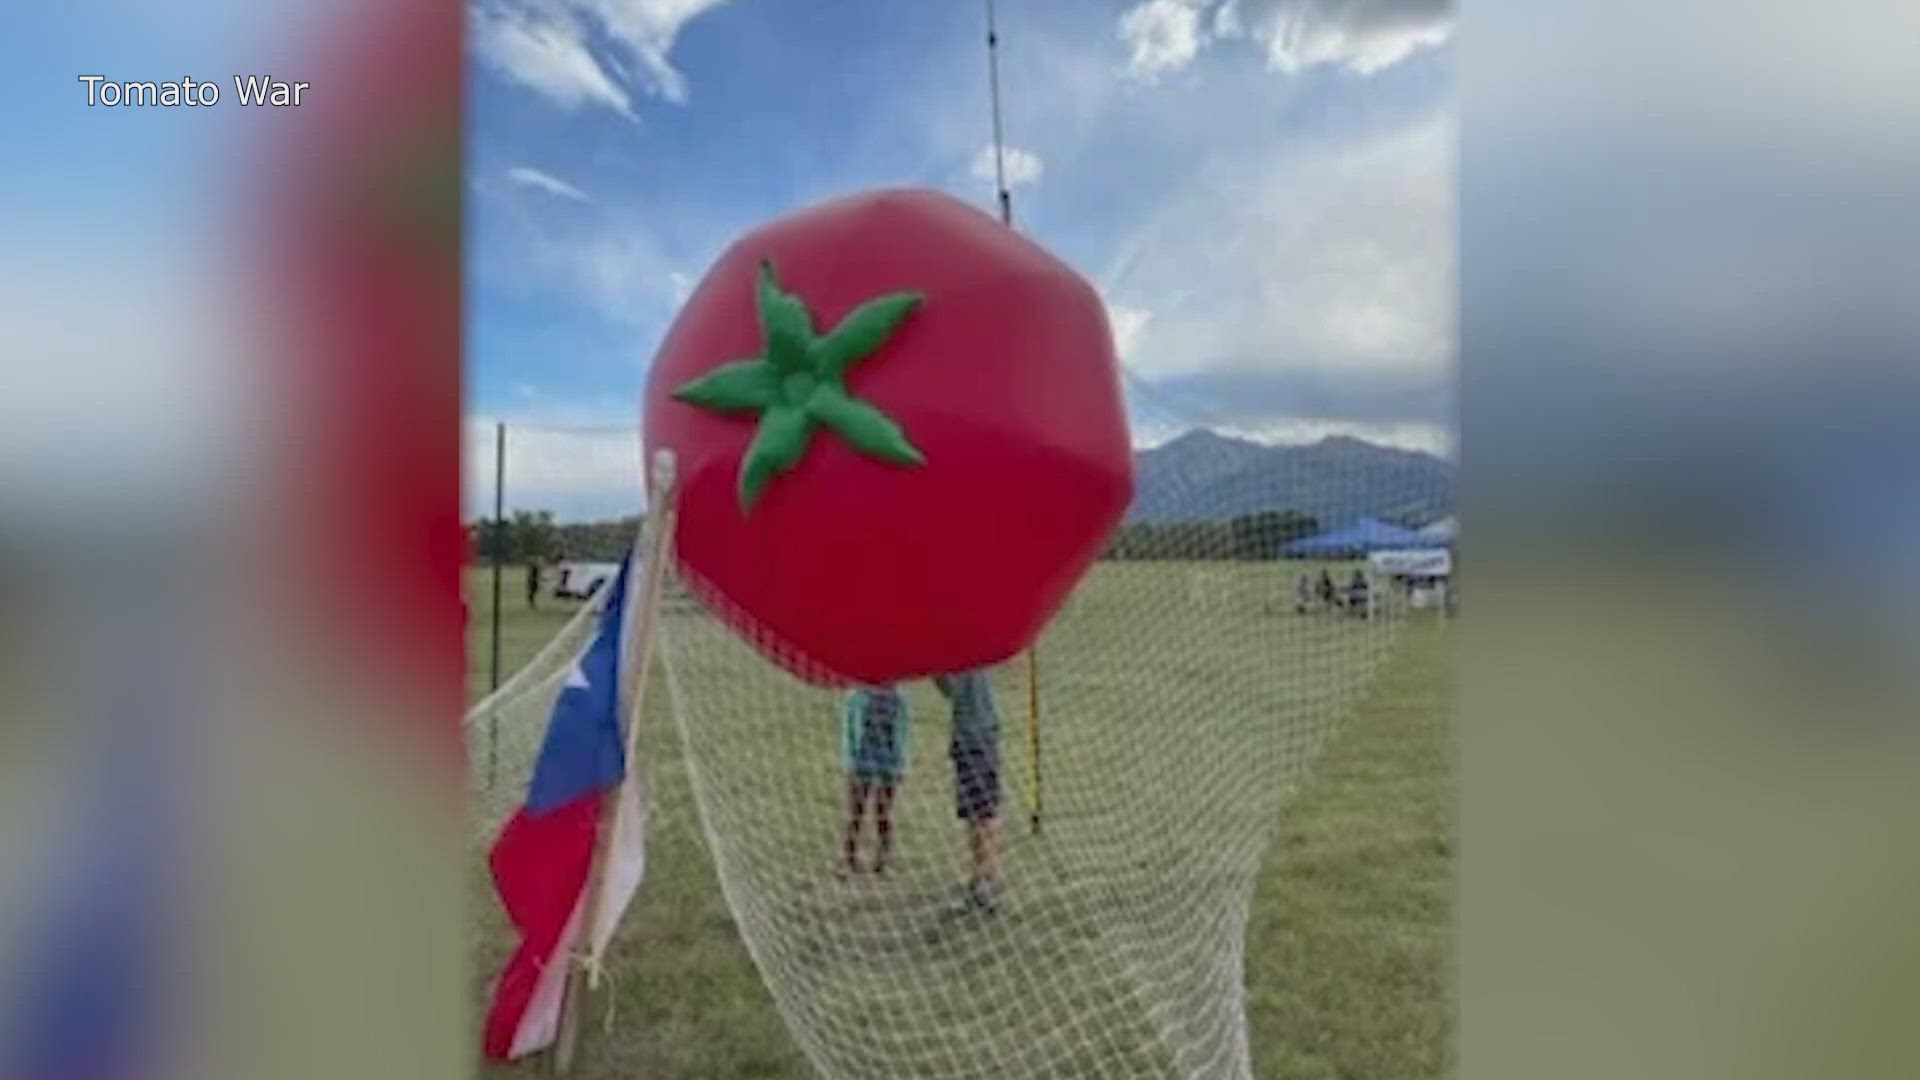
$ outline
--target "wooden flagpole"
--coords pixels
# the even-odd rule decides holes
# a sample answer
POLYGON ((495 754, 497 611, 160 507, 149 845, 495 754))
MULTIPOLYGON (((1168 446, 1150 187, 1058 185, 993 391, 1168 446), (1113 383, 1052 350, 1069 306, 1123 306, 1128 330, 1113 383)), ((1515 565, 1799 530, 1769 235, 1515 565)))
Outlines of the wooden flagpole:
MULTIPOLYGON (((638 605, 634 604, 636 586, 630 572, 622 615, 622 653, 617 686, 617 710, 621 720, 627 775, 637 767, 637 745, 671 538, 677 479, 673 451, 664 448, 656 452, 652 465, 652 497, 635 551, 644 553, 638 605)), ((599 967, 577 952, 564 958, 570 967, 552 1063, 556 1074, 569 1074, 575 1058, 585 995, 597 987, 599 967)), ((585 895, 589 903, 574 942, 590 946, 606 900, 604 881, 609 843, 615 827, 620 799, 618 788, 603 803, 585 895)))

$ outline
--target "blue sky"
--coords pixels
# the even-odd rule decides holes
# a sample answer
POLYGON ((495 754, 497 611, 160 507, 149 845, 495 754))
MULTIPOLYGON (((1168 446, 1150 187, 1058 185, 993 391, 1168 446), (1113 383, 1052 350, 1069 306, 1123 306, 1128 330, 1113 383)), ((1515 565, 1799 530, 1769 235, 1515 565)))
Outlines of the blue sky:
POLYGON ((0 406, 0 501, 38 508, 52 519, 94 506, 178 507, 221 486, 241 460, 230 448, 245 417, 235 405, 243 366, 229 340, 238 323, 229 250, 245 227, 239 220, 268 130, 283 117, 233 105, 232 74, 286 69, 314 15, 295 0, 184 0, 166 5, 133 0, 82 0, 69 4, 22 4, 9 8, 0 44, 0 195, 0 356, 10 360, 0 406), (222 105, 212 108, 88 108, 84 73, 121 81, 193 78, 221 83, 222 105))
MULTIPOLYGON (((1077 268, 1105 294, 1131 382, 1137 437, 1148 443, 1195 422, 1288 441, 1340 430, 1423 448, 1450 448, 1454 321, 1452 12, 1431 0, 998 0, 1004 117, 1016 225, 1077 268)), ((619 511, 637 504, 637 409, 647 364, 685 289, 737 233, 805 203, 884 183, 932 185, 991 208, 995 192, 982 158, 991 141, 982 3, 907 3, 891 0, 469 0, 467 320, 470 497, 491 497, 491 423, 509 423, 508 505, 547 506, 568 517, 619 511)))

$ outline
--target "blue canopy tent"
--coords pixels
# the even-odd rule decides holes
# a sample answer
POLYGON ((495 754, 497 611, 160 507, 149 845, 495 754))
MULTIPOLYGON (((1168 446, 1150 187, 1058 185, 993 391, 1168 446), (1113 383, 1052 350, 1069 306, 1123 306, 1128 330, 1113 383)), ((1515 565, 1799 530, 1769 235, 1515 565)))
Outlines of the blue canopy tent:
POLYGON ((1375 551, 1386 550, 1426 549, 1447 546, 1444 541, 1371 518, 1361 518, 1345 527, 1294 541, 1285 547, 1286 554, 1295 556, 1354 557, 1375 551))

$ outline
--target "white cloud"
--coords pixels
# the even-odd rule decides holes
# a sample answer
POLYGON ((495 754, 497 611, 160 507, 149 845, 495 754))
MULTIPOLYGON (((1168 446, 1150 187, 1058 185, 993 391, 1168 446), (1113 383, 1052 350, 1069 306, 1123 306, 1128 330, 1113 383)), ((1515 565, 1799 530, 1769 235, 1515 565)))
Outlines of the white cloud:
POLYGON ((1441 45, 1452 36, 1453 22, 1450 0, 1226 0, 1215 14, 1215 32, 1221 37, 1249 36, 1264 48, 1270 67, 1291 74, 1317 65, 1338 65, 1360 74, 1372 74, 1404 60, 1419 51, 1441 45))
POLYGON ((630 94, 606 72, 586 43, 584 27, 562 9, 548 8, 540 12, 490 5, 471 8, 471 38, 475 52, 502 74, 567 109, 597 104, 634 119, 630 94))
POLYGON ((535 188, 560 197, 583 201, 590 201, 584 193, 572 185, 551 175, 529 167, 516 167, 509 170, 507 174, 508 179, 521 185, 535 188))
POLYGON ((1117 304, 1107 301, 1107 309, 1110 327, 1114 339, 1116 352, 1121 361, 1131 367, 1137 368, 1141 359, 1139 351, 1147 327, 1151 320, 1151 312, 1144 308, 1117 304))
POLYGON ((1179 377, 1202 373, 1318 370, 1331 378, 1400 377, 1448 371, 1453 358, 1455 294, 1451 120, 1442 116, 1370 144, 1317 153, 1251 152, 1223 160, 1171 195, 1158 213, 1124 240, 1105 283, 1119 338, 1125 325, 1128 363, 1145 378, 1179 377), (1151 305, 1151 320, 1118 313, 1151 305))
POLYGON ((668 102, 683 103, 690 97, 687 79, 670 63, 670 54, 683 27, 696 17, 723 4, 726 0, 484 0, 472 9, 472 39, 476 53, 503 74, 565 108, 599 105, 634 119, 631 85, 668 102), (588 24, 595 26, 631 61, 625 64, 615 55, 598 56, 588 42, 588 24))
POLYGON ((690 275, 677 271, 669 272, 669 280, 672 290, 675 304, 684 303, 690 294, 694 283, 690 275))
MULTIPOLYGON (((1001 158, 1004 165, 1006 186, 1010 189, 1038 181, 1043 174, 1043 163, 1036 153, 1014 147, 1006 147, 1001 158)), ((980 149, 972 162, 971 171, 976 178, 990 182, 994 182, 998 174, 996 157, 993 146, 989 145, 980 149)))
POLYGON ((1211 31, 1213 36, 1219 38, 1230 38, 1243 35, 1247 29, 1241 17, 1240 6, 1235 0, 1226 0, 1215 10, 1211 31))
POLYGON ((1144 0, 1121 14, 1119 22, 1119 36, 1130 48, 1128 71, 1135 76, 1151 80, 1163 73, 1184 68, 1194 60, 1207 38, 1202 22, 1202 0, 1144 0))
POLYGON ((675 104, 688 100, 689 92, 685 77, 670 64, 669 55, 682 28, 696 17, 723 4, 727 0, 568 0, 578 8, 597 19, 610 37, 624 45, 637 62, 651 92, 675 104))
MULTIPOLYGON (((553 511, 560 520, 586 520, 616 517, 637 512, 642 505, 641 442, 637 417, 631 425, 608 421, 576 422, 571 419, 506 419, 506 463, 503 501, 509 514, 518 509, 553 511)), ((464 517, 491 516, 494 498, 496 418, 475 418, 466 421, 464 464, 464 517)))
POLYGON ((1449 40, 1454 26, 1450 0, 1143 0, 1120 15, 1119 35, 1129 47, 1128 72, 1150 82, 1163 73, 1185 69, 1210 43, 1247 38, 1263 49, 1270 68, 1292 74, 1316 66, 1339 66, 1362 75, 1372 74, 1449 40))

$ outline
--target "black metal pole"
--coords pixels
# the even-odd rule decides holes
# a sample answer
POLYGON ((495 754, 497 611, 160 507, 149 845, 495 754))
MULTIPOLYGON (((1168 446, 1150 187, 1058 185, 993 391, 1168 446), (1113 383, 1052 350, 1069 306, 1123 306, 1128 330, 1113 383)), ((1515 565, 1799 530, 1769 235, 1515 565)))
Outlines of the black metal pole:
POLYGON ((1012 221, 1010 193, 1006 185, 1005 176, 997 53, 997 32, 993 0, 986 0, 987 38, 993 134, 998 202, 1003 223, 1011 227, 1012 221))
MULTIPOLYGON (((501 663, 502 572, 506 532, 503 518, 505 438, 505 424, 501 422, 496 424, 496 486, 492 535, 491 689, 497 690, 500 683, 501 663)), ((489 785, 494 780, 497 768, 497 732, 498 720, 497 711, 489 716, 489 785)))

